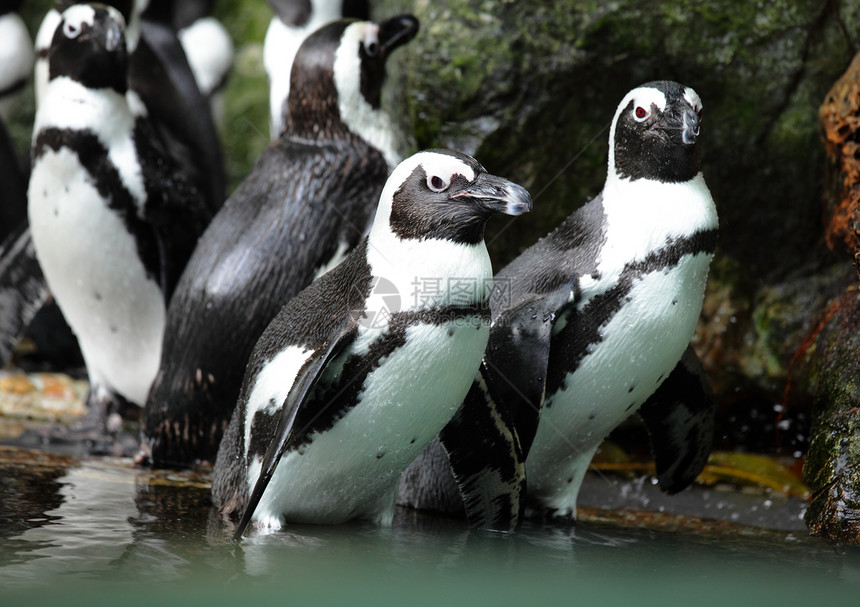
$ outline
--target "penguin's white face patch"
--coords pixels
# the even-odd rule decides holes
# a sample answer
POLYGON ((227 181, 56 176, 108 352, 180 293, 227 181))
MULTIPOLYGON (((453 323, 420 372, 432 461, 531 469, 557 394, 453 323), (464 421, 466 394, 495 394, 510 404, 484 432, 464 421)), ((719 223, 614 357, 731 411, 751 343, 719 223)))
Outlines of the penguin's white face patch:
POLYGON ((374 23, 366 23, 364 28, 362 44, 366 54, 371 57, 376 57, 380 51, 379 38, 379 26, 374 23))
MULTIPOLYGON (((76 38, 86 26, 91 27, 95 24, 96 11, 92 6, 84 4, 75 4, 62 13, 62 29, 63 33, 67 38, 72 39, 76 38)), ((103 8, 108 11, 110 17, 118 23, 123 30, 126 25, 125 20, 121 13, 114 7, 105 5, 103 8)))
POLYGON ((351 131, 381 151, 389 167, 394 167, 401 159, 396 147, 397 134, 387 114, 381 109, 375 109, 364 97, 361 91, 362 62, 359 48, 365 48, 365 53, 370 54, 369 47, 375 45, 375 53, 379 51, 378 35, 379 26, 371 22, 357 22, 348 26, 342 35, 340 44, 336 52, 333 68, 333 76, 338 95, 338 108, 343 121, 351 131))
POLYGON ((476 176, 474 169, 463 161, 453 156, 427 151, 423 151, 413 155, 399 164, 392 173, 386 183, 380 198, 379 206, 373 223, 375 232, 388 231, 394 197, 396 193, 418 167, 422 168, 427 176, 427 188, 434 192, 441 192, 445 190, 456 176, 460 175, 470 182, 474 180, 476 176))
POLYGON ((72 39, 77 38, 83 29, 84 25, 92 27, 95 21, 95 9, 91 6, 83 4, 74 5, 62 13, 62 29, 63 33, 67 38, 72 39))
POLYGON ((699 95, 692 89, 686 86, 684 94, 684 98, 694 111, 698 113, 702 111, 702 103, 699 95))
POLYGON ((656 89, 648 87, 641 87, 631 91, 619 107, 619 111, 627 107, 631 100, 633 101, 633 115, 635 120, 639 121, 643 121, 651 116, 655 107, 658 112, 664 112, 667 104, 667 100, 664 93, 656 89))
POLYGON ((424 170, 427 176, 427 184, 428 188, 435 192, 441 192, 447 189, 453 179, 457 176, 461 176, 471 183, 476 177, 474 169, 460 160, 454 157, 428 153, 425 158, 421 158, 420 165, 424 170))

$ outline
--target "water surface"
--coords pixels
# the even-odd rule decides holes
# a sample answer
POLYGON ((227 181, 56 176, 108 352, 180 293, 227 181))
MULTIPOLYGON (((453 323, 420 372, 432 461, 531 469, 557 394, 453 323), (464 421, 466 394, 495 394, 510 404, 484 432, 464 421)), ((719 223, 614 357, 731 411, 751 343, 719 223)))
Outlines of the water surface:
POLYGON ((128 460, 61 458, 11 450, 0 450, 0 586, 3 605, 57 604, 72 598, 72 604, 125 605, 182 604, 186 605, 331 604, 358 605, 616 605, 854 605, 860 590, 860 551, 836 549, 795 529, 763 529, 726 522, 708 522, 668 514, 643 517, 629 512, 589 510, 578 524, 529 522, 516 535, 468 531, 459 521, 401 510, 390 529, 361 523, 333 527, 292 525, 276 533, 253 533, 236 544, 209 507, 206 473, 153 473, 134 468, 128 460))

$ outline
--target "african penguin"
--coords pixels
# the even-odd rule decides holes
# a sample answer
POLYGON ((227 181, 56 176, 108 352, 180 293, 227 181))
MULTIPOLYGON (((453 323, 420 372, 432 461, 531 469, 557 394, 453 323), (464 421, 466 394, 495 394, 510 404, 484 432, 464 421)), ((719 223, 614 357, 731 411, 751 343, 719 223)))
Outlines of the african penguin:
POLYGON ((413 16, 399 16, 380 23, 344 20, 327 24, 304 41, 294 63, 289 116, 283 135, 265 150, 252 171, 226 203, 202 237, 182 277, 168 311, 162 363, 145 407, 141 459, 157 466, 184 464, 200 459, 212 461, 239 394, 244 368, 256 340, 283 304, 356 245, 366 231, 396 152, 391 144, 389 118, 381 106, 380 93, 385 74, 385 61, 394 49, 412 39, 419 27, 413 16))
POLYGON ((150 3, 143 16, 144 20, 151 20, 166 24, 176 33, 201 94, 209 100, 213 117, 217 124, 223 123, 224 110, 221 95, 233 62, 234 52, 233 42, 224 26, 212 14, 214 0, 157 0, 150 3))
MULTIPOLYGON (((53 8, 49 9, 42 21, 35 37, 35 52, 36 56, 34 72, 34 80, 36 107, 40 105, 44 92, 49 80, 48 56, 53 39, 63 11, 77 3, 73 0, 55 0, 53 8)), ((149 0, 113 0, 104 3, 114 7, 121 13, 125 21, 124 35, 127 50, 130 54, 135 50, 140 36, 140 13, 149 5, 149 0)))
POLYGON ((674 82, 657 81, 633 89, 622 99, 611 124, 607 179, 603 191, 496 275, 491 300, 492 328, 481 370, 460 411, 440 436, 465 499, 467 516, 474 525, 509 529, 515 527, 524 509, 526 478, 529 502, 537 511, 573 516, 580 484, 597 447, 610 431, 632 414, 640 412, 651 434, 661 488, 673 493, 691 484, 706 462, 712 441, 714 406, 709 384, 690 344, 701 309, 709 266, 716 246, 718 222, 716 209, 700 170, 702 102, 693 89, 674 82))
POLYGON ((5 1, 0 8, 0 120, 7 121, 13 104, 27 82, 34 64, 33 42, 25 24, 17 11, 23 0, 5 1))
POLYGON ((264 40, 263 61, 268 76, 270 89, 270 136, 272 140, 277 139, 282 132, 286 121, 287 105, 289 96, 291 67, 295 56, 305 38, 326 23, 343 18, 369 19, 369 13, 366 1, 342 0, 266 0, 274 12, 264 40))
POLYGON ((49 287, 79 341, 91 385, 89 403, 94 416, 127 403, 142 406, 158 367, 167 301, 199 235, 210 218, 199 193, 181 179, 147 120, 139 98, 127 87, 128 59, 123 33, 124 18, 114 7, 78 4, 63 11, 48 55, 49 81, 36 114, 31 150, 32 172, 28 190, 28 213, 33 243, 49 287))
POLYGON ((0 8, 0 243, 20 228, 21 224, 26 223, 26 196, 27 166, 22 155, 16 147, 7 127, 13 107, 17 103, 29 79, 34 61, 33 44, 25 24, 17 11, 22 1, 4 2, 0 8))
POLYGON ((334 524, 357 518, 390 525, 398 479, 403 469, 443 427, 458 408, 477 371, 488 337, 489 310, 486 305, 492 283, 490 260, 483 239, 485 223, 496 211, 516 216, 531 209, 531 197, 522 187, 490 174, 470 156, 440 150, 422 151, 399 164, 385 184, 371 231, 343 263, 326 273, 284 306, 257 342, 248 364, 238 404, 220 448, 214 471, 213 500, 224 516, 242 515, 234 536, 239 539, 249 521, 261 527, 278 529, 285 521, 334 524))
MULTIPOLYGON (((146 16, 150 11, 150 0, 105 0, 105 4, 114 6, 126 20, 126 46, 130 55, 128 79, 130 88, 143 101, 139 106, 164 142, 168 153, 181 171, 184 179, 188 179, 203 193, 210 211, 214 213, 224 202, 226 187, 226 175, 221 154, 221 144, 213 119, 208 98, 203 95, 172 23, 163 23, 158 18, 150 19, 146 16)), ((62 10, 76 3, 70 0, 55 0, 55 7, 46 14, 36 36, 37 57, 34 77, 37 108, 48 80, 47 53, 62 10)), ((159 17, 164 0, 153 2, 152 13, 159 17)))

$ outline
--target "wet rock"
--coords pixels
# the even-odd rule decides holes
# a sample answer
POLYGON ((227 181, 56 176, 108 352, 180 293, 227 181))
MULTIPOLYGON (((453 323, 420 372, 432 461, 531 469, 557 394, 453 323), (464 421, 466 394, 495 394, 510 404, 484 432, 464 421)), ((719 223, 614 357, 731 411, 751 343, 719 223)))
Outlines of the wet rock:
POLYGON ((833 542, 860 544, 860 356, 860 294, 855 287, 832 305, 829 316, 818 333, 809 356, 810 376, 814 380, 815 413, 810 446, 804 470, 804 477, 813 495, 805 519, 811 532, 833 542))
POLYGON ((458 0, 399 2, 381 0, 373 4, 377 16, 410 9, 420 18, 422 30, 409 52, 400 57, 394 78, 406 81, 403 119, 413 128, 419 147, 447 145, 476 155, 485 165, 526 185, 537 199, 533 218, 512 230, 498 228, 493 240, 494 258, 502 262, 550 230, 566 215, 600 190, 605 174, 608 125, 618 102, 630 88, 648 80, 670 78, 693 86, 704 99, 706 138, 703 169, 721 213, 721 253, 743 262, 745 271, 769 275, 795 264, 818 239, 818 197, 824 171, 816 117, 822 97, 850 60, 853 41, 844 35, 840 22, 857 32, 858 11, 846 3, 805 2, 740 5, 726 1, 666 3, 565 1, 549 3, 487 2, 458 0))
MULTIPOLYGON (((803 474, 813 492, 813 498, 806 515, 806 521, 812 533, 839 543, 860 543, 860 358, 860 298, 855 280, 850 282, 844 293, 831 299, 811 336, 809 352, 805 356, 810 387, 814 395, 814 415, 810 446, 803 474)), ((825 237, 828 246, 841 255, 854 257, 855 265, 860 261, 860 239, 860 130, 860 53, 826 96, 819 113, 827 155, 827 182, 823 197, 824 201, 825 237)))

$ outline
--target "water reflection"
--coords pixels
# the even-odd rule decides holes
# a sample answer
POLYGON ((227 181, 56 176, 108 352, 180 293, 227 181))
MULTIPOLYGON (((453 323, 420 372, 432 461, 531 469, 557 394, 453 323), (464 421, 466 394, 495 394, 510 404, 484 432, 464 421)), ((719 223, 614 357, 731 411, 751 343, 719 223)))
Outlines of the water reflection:
POLYGON ((113 570, 134 539, 128 520, 137 515, 135 500, 136 493, 134 479, 127 471, 110 465, 93 462, 86 466, 66 468, 66 474, 56 479, 58 504, 54 507, 43 511, 40 517, 29 517, 28 521, 41 523, 28 528, 19 535, 10 537, 8 541, 16 549, 9 565, 0 569, 0 581, 7 584, 19 584, 46 583, 59 575, 96 576, 113 570))
POLYGON ((333 527, 292 524, 276 533, 252 532, 237 544, 210 507, 205 475, 153 473, 133 468, 127 460, 63 460, 57 468, 11 462, 0 453, 0 577, 4 606, 60 598, 71 588, 94 603, 152 604, 160 596, 194 605, 247 604, 251 596, 278 598, 280 603, 326 602, 322 598, 349 604, 371 600, 376 604, 535 604, 573 601, 586 604, 622 602, 645 604, 688 604, 692 595, 700 605, 744 604, 744 597, 795 605, 796 600, 820 601, 854 595, 860 569, 860 554, 855 550, 836 551, 820 541, 789 532, 764 532, 739 527, 717 533, 669 532, 596 523, 562 524, 527 523, 517 535, 467 531, 461 522, 402 510, 390 529, 359 523, 333 527), (729 601, 725 587, 745 590, 729 601))

